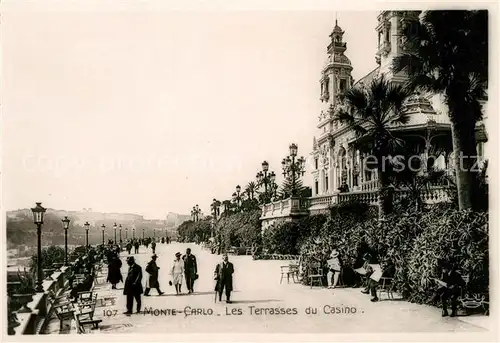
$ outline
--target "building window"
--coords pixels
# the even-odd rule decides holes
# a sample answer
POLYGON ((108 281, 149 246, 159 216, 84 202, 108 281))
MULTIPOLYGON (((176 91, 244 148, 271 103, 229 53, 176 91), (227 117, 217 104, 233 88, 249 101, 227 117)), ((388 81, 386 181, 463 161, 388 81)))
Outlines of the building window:
POLYGON ((329 186, 329 180, 328 176, 325 176, 325 191, 328 192, 329 186))
POLYGON ((319 184, 317 180, 315 182, 315 194, 318 194, 319 192, 319 184))
POLYGON ((318 158, 315 158, 315 169, 318 170, 318 158))
POLYGON ((340 92, 344 92, 346 89, 346 81, 345 79, 341 79, 340 82, 340 92))

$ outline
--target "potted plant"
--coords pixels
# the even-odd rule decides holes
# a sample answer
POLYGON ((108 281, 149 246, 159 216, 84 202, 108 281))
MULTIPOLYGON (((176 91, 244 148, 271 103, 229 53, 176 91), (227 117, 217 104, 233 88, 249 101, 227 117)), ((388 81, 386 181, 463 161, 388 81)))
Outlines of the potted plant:
POLYGON ((16 291, 12 296, 19 303, 23 305, 20 310, 17 311, 20 313, 28 313, 32 311, 26 306, 31 300, 32 302, 32 297, 35 292, 35 284, 33 275, 29 274, 25 269, 22 274, 19 270, 18 272, 18 276, 20 284, 16 291))

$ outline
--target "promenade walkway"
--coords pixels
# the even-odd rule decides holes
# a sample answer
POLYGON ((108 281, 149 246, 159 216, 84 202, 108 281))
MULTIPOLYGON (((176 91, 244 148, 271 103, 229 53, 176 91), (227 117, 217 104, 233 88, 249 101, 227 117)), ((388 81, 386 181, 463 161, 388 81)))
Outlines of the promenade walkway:
MULTIPOLYGON (((153 333, 157 334, 176 333, 265 333, 269 332, 296 333, 364 333, 375 332, 386 333, 409 332, 485 332, 489 317, 483 317, 474 324, 461 320, 466 318, 442 318, 439 309, 423 305, 413 304, 399 300, 371 302, 369 296, 360 293, 360 289, 350 288, 331 290, 316 287, 312 289, 299 284, 280 284, 280 265, 287 263, 280 261, 253 261, 250 256, 229 256, 235 267, 233 304, 214 302, 214 289, 213 272, 216 263, 220 261, 221 257, 210 253, 193 244, 174 243, 169 245, 159 243, 157 249, 161 288, 166 293, 162 296, 156 296, 156 290, 152 290, 150 297, 143 297, 143 313, 127 316, 122 313, 126 310, 122 283, 113 291, 108 283, 96 286, 99 297, 113 298, 107 305, 96 308, 95 316, 104 320, 96 334, 117 333, 153 333), (184 253, 187 247, 191 247, 193 254, 197 256, 200 279, 195 283, 195 294, 177 296, 173 287, 168 285, 171 264, 177 251, 184 253), (289 314, 272 314, 270 308, 285 311, 289 314), (316 309, 317 313, 306 313, 307 308, 316 309)), ((147 251, 143 245, 135 256, 144 273, 143 284, 147 275, 144 269, 152 254, 150 247, 147 251)), ((125 279, 128 268, 125 261, 127 254, 122 254, 123 265, 122 272, 125 279)))

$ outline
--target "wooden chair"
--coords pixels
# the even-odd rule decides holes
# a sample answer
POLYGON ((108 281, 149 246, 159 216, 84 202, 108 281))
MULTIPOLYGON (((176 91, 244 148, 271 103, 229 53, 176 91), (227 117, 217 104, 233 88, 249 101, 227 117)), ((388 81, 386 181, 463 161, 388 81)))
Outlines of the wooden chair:
POLYGON ((62 330, 64 321, 73 319, 74 315, 75 309, 74 305, 71 303, 64 303, 66 304, 61 304, 53 305, 54 311, 56 315, 60 322, 60 330, 62 330))
POLYGON ((287 282, 288 284, 290 281, 290 275, 292 278, 292 280, 295 284, 296 282, 295 278, 298 273, 298 265, 297 265, 290 263, 291 264, 287 265, 280 266, 281 272, 280 284, 281 284, 286 274, 287 282))
POLYGON ((393 280, 393 278, 389 277, 381 277, 380 279, 378 288, 379 296, 380 297, 382 293, 383 292, 387 293, 387 294, 390 299, 394 299, 393 292, 394 285, 393 280))
POLYGON ((86 327, 87 325, 91 325, 93 330, 94 329, 98 329, 99 325, 102 321, 102 319, 92 319, 84 318, 85 314, 79 313, 75 311, 73 317, 75 321, 78 334, 82 334, 87 333, 86 327))
POLYGON ((321 287, 323 287, 323 280, 324 276, 323 267, 322 269, 321 263, 317 262, 311 264, 308 276, 311 287, 312 289, 314 282, 319 282, 321 287))

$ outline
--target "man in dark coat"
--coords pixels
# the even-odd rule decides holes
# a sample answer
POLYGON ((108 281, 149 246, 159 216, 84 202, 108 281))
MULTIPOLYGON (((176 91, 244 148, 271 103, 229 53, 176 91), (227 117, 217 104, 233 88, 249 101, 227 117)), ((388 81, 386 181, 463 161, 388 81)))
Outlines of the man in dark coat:
POLYGON ((187 247, 186 251, 186 255, 183 256, 184 264, 185 275, 187 288, 188 288, 188 294, 193 293, 194 291, 194 284, 195 280, 197 277, 197 263, 196 258, 195 256, 191 254, 191 249, 187 247))
POLYGON ((234 268, 232 263, 228 261, 228 255, 224 253, 223 257, 223 261, 216 266, 214 274, 215 278, 217 281, 215 289, 219 294, 219 301, 222 301, 222 295, 224 288, 226 295, 226 303, 231 303, 230 297, 233 286, 233 282, 232 275, 234 272, 234 268))
POLYGON ((448 309, 447 311, 448 300, 451 300, 451 318, 457 315, 458 298, 461 292, 460 291, 465 283, 463 279, 459 273, 447 262, 443 260, 439 260, 438 263, 441 269, 441 280, 435 279, 439 286, 439 287, 436 293, 436 297, 441 299, 442 307, 442 316, 448 316, 448 309))
POLYGON ((141 309, 141 294, 143 293, 142 280, 142 268, 136 264, 133 256, 130 256, 127 261, 129 268, 128 274, 126 280, 125 279, 124 293, 127 297, 127 311, 123 313, 127 315, 132 314, 133 303, 134 297, 137 304, 137 313, 139 313, 141 309))
POLYGON ((123 278, 121 273, 121 269, 122 263, 118 256, 114 255, 109 263, 108 268, 108 274, 107 281, 111 283, 112 285, 112 289, 116 289, 116 284, 120 282, 120 281, 123 282, 123 278))
POLYGON ((152 253, 155 254, 156 244, 155 240, 154 242, 153 240, 151 244, 152 249, 152 253))
POLYGON ((135 254, 139 253, 139 242, 137 241, 136 240, 134 244, 135 252, 133 253, 137 253, 135 254))
POLYGON ((152 257, 152 259, 148 264, 145 270, 149 274, 149 278, 144 293, 145 296, 149 296, 150 289, 152 288, 156 288, 160 296, 161 295, 165 293, 160 290, 160 286, 158 280, 158 275, 160 267, 158 267, 156 263, 157 256, 155 253, 152 257))

